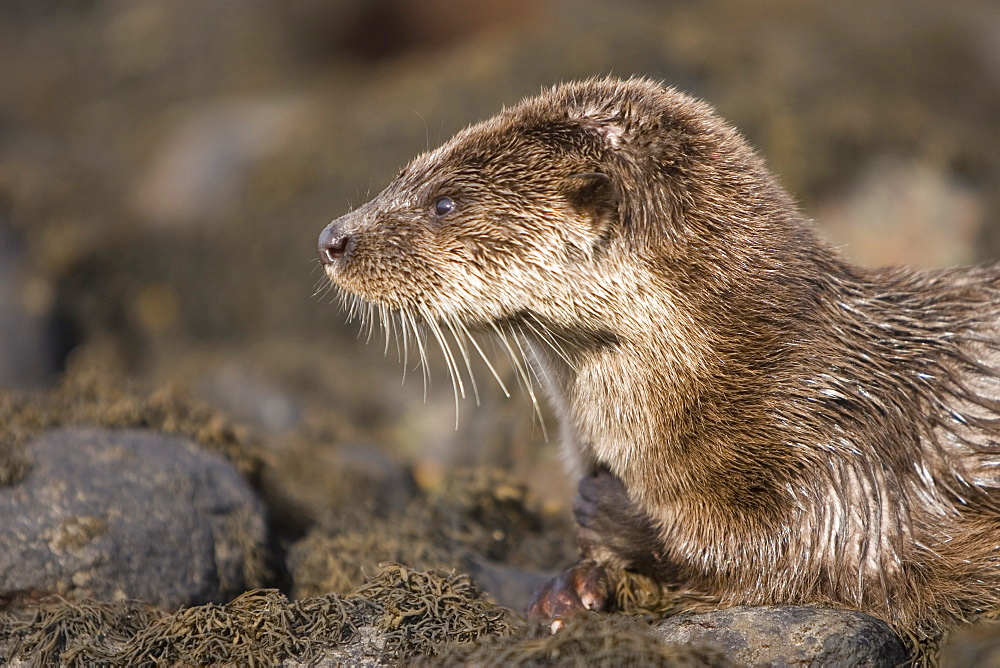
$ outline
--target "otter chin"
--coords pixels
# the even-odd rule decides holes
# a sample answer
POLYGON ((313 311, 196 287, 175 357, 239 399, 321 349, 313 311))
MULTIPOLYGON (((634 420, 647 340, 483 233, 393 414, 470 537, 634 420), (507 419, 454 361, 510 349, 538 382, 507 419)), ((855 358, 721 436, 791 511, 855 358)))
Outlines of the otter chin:
POLYGON ((463 369, 483 333, 498 337, 529 388, 540 383, 559 418, 564 457, 580 484, 575 503, 582 559, 539 591, 529 611, 552 619, 581 608, 607 609, 616 574, 628 569, 730 605, 833 603, 869 613, 918 638, 934 638, 951 626, 1000 607, 1000 268, 984 267, 930 271, 902 268, 864 269, 849 264, 823 242, 746 141, 705 103, 649 80, 596 79, 557 86, 462 131, 441 147, 416 158, 373 200, 329 224, 319 237, 319 258, 350 309, 380 320, 415 354, 424 355, 423 330, 441 346, 459 393, 463 369))

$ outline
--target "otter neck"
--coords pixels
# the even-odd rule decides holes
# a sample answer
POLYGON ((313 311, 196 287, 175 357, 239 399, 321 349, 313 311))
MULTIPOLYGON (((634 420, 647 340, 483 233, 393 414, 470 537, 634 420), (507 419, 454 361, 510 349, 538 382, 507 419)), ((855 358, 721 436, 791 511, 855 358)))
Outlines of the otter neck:
MULTIPOLYGON (((580 474, 604 467, 618 475, 635 494, 670 494, 689 473, 691 486, 696 488, 707 463, 716 471, 760 471, 760 478, 783 484, 787 475, 763 469, 755 446, 762 438, 781 439, 769 398, 780 392, 783 370, 794 367, 818 308, 830 300, 826 286, 802 277, 821 275, 817 268, 788 267, 784 272, 758 272, 744 281, 717 282, 707 289, 681 294, 667 288, 668 281, 653 271, 610 279, 630 301, 609 302, 597 291, 592 300, 593 313, 600 313, 601 304, 615 304, 608 314, 585 328, 546 323, 551 336, 534 336, 530 348, 564 430, 563 451, 573 472, 580 474), (679 484, 651 484, 649 478, 667 474, 679 484), (549 341, 561 342, 557 351, 549 341)), ((816 253, 826 272, 840 272, 840 265, 832 254, 816 253)), ((649 499, 650 504, 670 503, 670 498, 649 499)), ((602 287, 597 276, 592 286, 602 287)), ((781 461, 779 468, 795 463, 781 461)))

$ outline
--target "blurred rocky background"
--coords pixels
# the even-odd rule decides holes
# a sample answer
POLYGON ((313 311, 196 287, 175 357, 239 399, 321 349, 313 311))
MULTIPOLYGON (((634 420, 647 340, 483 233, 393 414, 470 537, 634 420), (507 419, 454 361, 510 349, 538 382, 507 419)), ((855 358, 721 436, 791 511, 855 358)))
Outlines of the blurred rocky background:
MULTIPOLYGON (((92 354, 150 383, 181 382, 234 417, 272 432, 271 445, 296 448, 291 459, 323 460, 335 442, 372 443, 413 461, 427 484, 452 464, 494 463, 514 468, 557 497, 562 493, 558 464, 523 396, 508 400, 480 373, 483 408, 463 401, 456 430, 450 382, 437 363, 426 404, 419 372, 404 383, 394 347, 388 356, 329 302, 315 257, 315 239, 325 223, 375 193, 414 155, 500 108, 555 82, 598 74, 653 76, 707 99, 743 131, 830 239, 861 262, 944 266, 1000 257, 1000 5, 981 2, 686 2, 551 0, 300 0, 293 2, 23 2, 0 4, 0 386, 44 389, 75 355, 92 354), (307 424, 314 430, 306 445, 284 438, 307 424)), ((315 463, 289 475, 316 475, 315 463)))
MULTIPOLYGON (((403 374, 394 347, 358 328, 331 301, 316 259, 316 238, 326 223, 381 189, 406 161, 467 125, 558 81, 605 74, 658 78, 707 99, 744 132, 827 237, 859 262, 940 266, 1000 259, 1000 4, 974 0, 702 2, 563 0, 336 0, 165 2, 5 0, 0 6, 0 386, 32 401, 65 380, 66 370, 84 368, 149 388, 177 388, 225 415, 252 437, 261 464, 255 478, 278 534, 289 543, 359 499, 380 507, 404 504, 410 489, 435 490, 456 466, 496 465, 529 484, 546 508, 564 508, 570 494, 553 442, 547 442, 525 396, 504 397, 485 369, 477 370, 481 402, 461 401, 457 429, 451 384, 438 357, 426 393, 418 369, 403 374), (345 469, 377 482, 378 498, 366 498, 345 482, 345 469)), ((137 426, 115 418, 92 422, 137 426)))

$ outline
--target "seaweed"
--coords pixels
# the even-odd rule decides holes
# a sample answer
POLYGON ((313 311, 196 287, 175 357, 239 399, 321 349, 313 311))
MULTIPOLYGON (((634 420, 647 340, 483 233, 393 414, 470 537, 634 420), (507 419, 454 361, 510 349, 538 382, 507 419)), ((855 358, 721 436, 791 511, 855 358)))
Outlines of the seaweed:
POLYGON ((345 511, 323 526, 316 528, 291 548, 287 563, 294 581, 293 593, 297 597, 313 596, 328 592, 346 593, 355 587, 383 561, 397 561, 418 569, 467 569, 470 558, 482 557, 492 561, 536 570, 557 567, 571 562, 577 556, 573 529, 567 517, 545 515, 535 509, 535 504, 524 486, 514 482, 506 474, 490 469, 456 471, 439 491, 417 496, 401 515, 378 519, 345 511))
POLYGON ((69 665, 109 665, 140 631, 167 614, 146 603, 136 601, 110 602, 87 600, 71 602, 60 598, 53 598, 26 614, 3 613, 0 617, 0 660, 10 664, 16 659, 41 665, 49 665, 57 662, 69 665))
POLYGON ((466 574, 420 571, 397 564, 386 564, 379 573, 348 595, 333 594, 293 601, 276 590, 252 590, 223 605, 210 604, 185 609, 171 615, 137 601, 111 602, 52 600, 41 604, 30 616, 0 615, 0 659, 14 663, 102 666, 117 665, 147 666, 164 665, 275 665, 283 662, 312 665, 320 662, 393 663, 419 656, 432 657, 444 646, 468 644, 484 636, 508 636, 515 628, 510 612, 484 599, 466 574))

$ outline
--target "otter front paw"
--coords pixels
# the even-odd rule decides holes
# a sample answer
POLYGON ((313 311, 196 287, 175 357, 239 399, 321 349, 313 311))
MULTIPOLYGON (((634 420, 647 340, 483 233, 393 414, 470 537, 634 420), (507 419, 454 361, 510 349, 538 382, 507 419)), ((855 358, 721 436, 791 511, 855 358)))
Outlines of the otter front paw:
POLYGON ((623 482, 610 472, 605 470, 581 479, 573 506, 574 515, 578 525, 578 541, 585 557, 602 563, 618 567, 647 571, 655 566, 660 554, 660 540, 655 526, 650 517, 632 502, 623 482))
POLYGON ((528 615, 553 620, 552 630, 556 631, 561 625, 560 619, 582 610, 604 611, 609 610, 613 602, 610 578, 605 568, 593 562, 583 561, 571 567, 546 583, 536 592, 526 611, 528 615))

